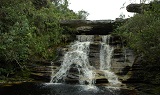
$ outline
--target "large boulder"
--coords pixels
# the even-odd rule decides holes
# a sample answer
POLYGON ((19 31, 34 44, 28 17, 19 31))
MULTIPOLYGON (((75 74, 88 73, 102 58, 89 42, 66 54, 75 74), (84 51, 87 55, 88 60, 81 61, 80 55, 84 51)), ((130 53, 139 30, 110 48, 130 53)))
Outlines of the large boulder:
POLYGON ((127 6, 126 9, 128 12, 143 13, 142 12, 142 4, 131 4, 127 6))
POLYGON ((155 1, 153 2, 152 2, 148 4, 143 4, 145 3, 139 4, 129 4, 126 8, 127 11, 129 12, 142 13, 145 11, 154 10, 153 5, 156 4, 160 4, 160 1, 155 1))

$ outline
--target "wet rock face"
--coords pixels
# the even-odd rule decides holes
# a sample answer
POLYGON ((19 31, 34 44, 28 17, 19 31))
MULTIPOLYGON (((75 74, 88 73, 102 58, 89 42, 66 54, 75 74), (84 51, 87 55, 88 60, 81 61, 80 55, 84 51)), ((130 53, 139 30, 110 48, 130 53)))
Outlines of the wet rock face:
MULTIPOLYGON (((132 80, 128 80, 126 79, 130 78, 130 72, 135 72, 137 71, 131 68, 133 66, 134 56, 133 51, 129 49, 122 47, 124 46, 119 37, 113 36, 115 37, 111 37, 109 43, 114 49, 113 54, 111 60, 111 70, 119 76, 123 76, 118 78, 125 82, 130 81, 132 80), (129 78, 128 76, 129 74, 129 78), (125 77, 126 76, 128 77, 125 77)), ((58 72, 61 67, 62 61, 63 63, 64 54, 69 51, 69 47, 71 46, 67 46, 65 47, 61 47, 57 49, 57 59, 52 62, 44 63, 40 65, 32 66, 30 67, 32 68, 31 70, 32 72, 31 77, 37 80, 45 81, 49 82, 52 74, 58 72), (52 72, 53 71, 55 72, 52 72)), ((97 35, 95 35, 94 38, 94 43, 93 41, 90 45, 89 53, 88 57, 89 57, 89 64, 95 68, 96 76, 95 75, 96 84, 107 83, 108 83, 108 80, 105 78, 104 73, 105 72, 100 71, 100 58, 101 40, 102 40, 101 36, 97 35)), ((70 69, 67 73, 67 75, 65 81, 67 83, 71 83, 75 84, 79 83, 79 77, 80 73, 77 68, 73 65, 72 65, 70 69)), ((135 79, 134 77, 131 79, 135 79)))
MULTIPOLYGON (((125 48, 124 47, 123 43, 121 41, 120 37, 118 37, 114 36, 116 37, 111 37, 109 45, 110 44, 114 49, 111 64, 111 69, 112 71, 120 76, 128 76, 129 72, 131 72, 131 66, 133 65, 134 57, 133 51, 129 49, 125 48)), ((101 36, 97 35, 95 35, 94 38, 94 43, 93 41, 90 45, 89 53, 88 58, 89 56, 89 61, 90 65, 94 67, 97 74, 95 78, 97 84, 100 83, 108 83, 108 80, 104 77, 104 73, 99 71, 100 67, 100 58, 101 40, 102 40, 101 36)), ((77 68, 74 67, 76 66, 72 66, 70 70, 68 71, 66 79, 65 79, 67 83, 74 82, 72 83, 77 83, 79 78, 79 73, 77 68)), ((57 66, 57 68, 60 68, 60 64, 62 63, 64 54, 69 50, 69 46, 67 46, 68 48, 64 47, 59 49, 59 57, 56 61, 55 60, 53 65, 57 66)), ((121 77, 119 78, 123 81, 125 81, 130 77, 124 77, 126 78, 121 77)), ((55 73, 57 70, 59 69, 55 69, 55 73)))
POLYGON ((90 47, 89 60, 90 64, 96 68, 97 69, 99 69, 100 65, 100 59, 99 55, 100 49, 100 44, 96 43, 92 43, 91 45, 90 43, 90 47))

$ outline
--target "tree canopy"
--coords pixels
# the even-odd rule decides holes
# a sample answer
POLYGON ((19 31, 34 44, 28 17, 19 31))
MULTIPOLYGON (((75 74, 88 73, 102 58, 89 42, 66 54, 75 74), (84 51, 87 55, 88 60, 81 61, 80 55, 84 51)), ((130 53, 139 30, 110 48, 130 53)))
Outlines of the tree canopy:
POLYGON ((141 73, 145 81, 146 80, 156 84, 157 82, 159 85, 160 81, 160 73, 157 71, 159 71, 160 63, 160 55, 159 57, 160 51, 160 13, 160 8, 159 4, 153 2, 152 9, 150 10, 144 11, 144 13, 142 14, 138 14, 134 15, 131 19, 130 17, 127 22, 122 25, 117 29, 115 33, 123 38, 125 39, 123 40, 127 43, 127 47, 129 47, 135 51, 136 55, 142 59, 142 62, 144 71, 145 72, 141 73))
POLYGON ((76 19, 80 19, 84 17, 80 14, 80 16, 68 8, 68 1, 66 0, 1 0, 0 3, 0 63, 0 74, 6 76, 16 70, 16 68, 20 68, 21 70, 25 69, 25 65, 29 62, 33 60, 50 60, 54 58, 56 50, 56 48, 64 43, 65 43, 63 39, 64 39, 68 36, 63 35, 67 33, 61 26, 60 28, 59 21, 61 20, 76 19), (9 65, 11 66, 9 69, 9 65))

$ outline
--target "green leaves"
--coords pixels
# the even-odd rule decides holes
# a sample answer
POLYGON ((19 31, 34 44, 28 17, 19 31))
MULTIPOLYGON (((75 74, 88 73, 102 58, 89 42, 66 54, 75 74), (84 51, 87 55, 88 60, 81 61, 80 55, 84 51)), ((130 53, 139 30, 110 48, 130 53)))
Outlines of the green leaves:
POLYGON ((1 38, 2 38, 0 42, 1 46, 2 46, 0 52, 2 56, 5 56, 5 60, 11 61, 18 60, 26 60, 28 55, 27 56, 28 49, 28 45, 29 45, 28 41, 27 34, 29 31, 29 27, 28 23, 29 24, 26 18, 24 18, 23 20, 22 18, 22 22, 20 19, 20 21, 15 23, 10 29, 11 30, 5 33, 1 34, 1 38))
MULTIPOLYGON (((41 61, 42 60, 50 60, 54 59, 56 48, 66 42, 61 41, 64 39, 64 34, 68 33, 59 25, 59 21, 61 20, 68 19, 79 19, 78 15, 69 9, 68 8, 68 2, 69 1, 65 0, 64 4, 59 1, 53 1, 57 3, 55 4, 54 4, 48 0, 2 0, 0 4, 0 61, 4 61, 0 64, 0 66, 4 66, 0 71, 6 72, 4 71, 8 69, 8 64, 6 63, 13 63, 10 69, 14 68, 14 66, 18 66, 23 70, 28 61, 37 60, 41 61)), ((65 36, 65 38, 67 37, 69 36, 65 36)))
POLYGON ((81 10, 79 11, 78 12, 79 19, 83 19, 84 20, 88 18, 86 17, 90 14, 86 12, 87 11, 81 10))
POLYGON ((154 3, 156 4, 152 6, 153 8, 153 10, 147 11, 143 13, 145 14, 137 14, 133 17, 131 18, 123 25, 116 30, 116 34, 122 36, 127 42, 128 47, 132 48, 135 52, 137 55, 141 55, 143 62, 141 62, 146 64, 143 64, 144 72, 146 72, 149 74, 142 76, 146 78, 146 80, 155 81, 158 83, 159 76, 156 71, 154 75, 157 78, 153 78, 153 76, 152 76, 153 80, 148 79, 151 78, 148 76, 152 75, 153 72, 151 69, 153 69, 158 66, 160 66, 160 56, 159 58, 160 50, 160 15, 159 4, 154 3), (149 69, 148 67, 149 65, 149 69))

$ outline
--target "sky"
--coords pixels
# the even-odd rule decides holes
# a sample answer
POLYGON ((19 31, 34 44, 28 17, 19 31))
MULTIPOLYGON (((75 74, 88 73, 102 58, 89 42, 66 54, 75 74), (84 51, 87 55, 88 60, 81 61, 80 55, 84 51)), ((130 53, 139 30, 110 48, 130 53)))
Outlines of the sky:
POLYGON ((128 18, 129 16, 133 16, 133 13, 131 13, 127 12, 125 7, 131 3, 138 3, 141 1, 139 0, 69 0, 69 8, 74 11, 77 12, 81 10, 84 10, 88 12, 89 14, 90 15, 86 18, 89 20, 105 20, 109 19, 114 20, 120 16, 120 14, 125 14, 125 18, 128 18), (122 6, 123 8, 123 4, 124 4, 124 8, 120 9, 122 6))

